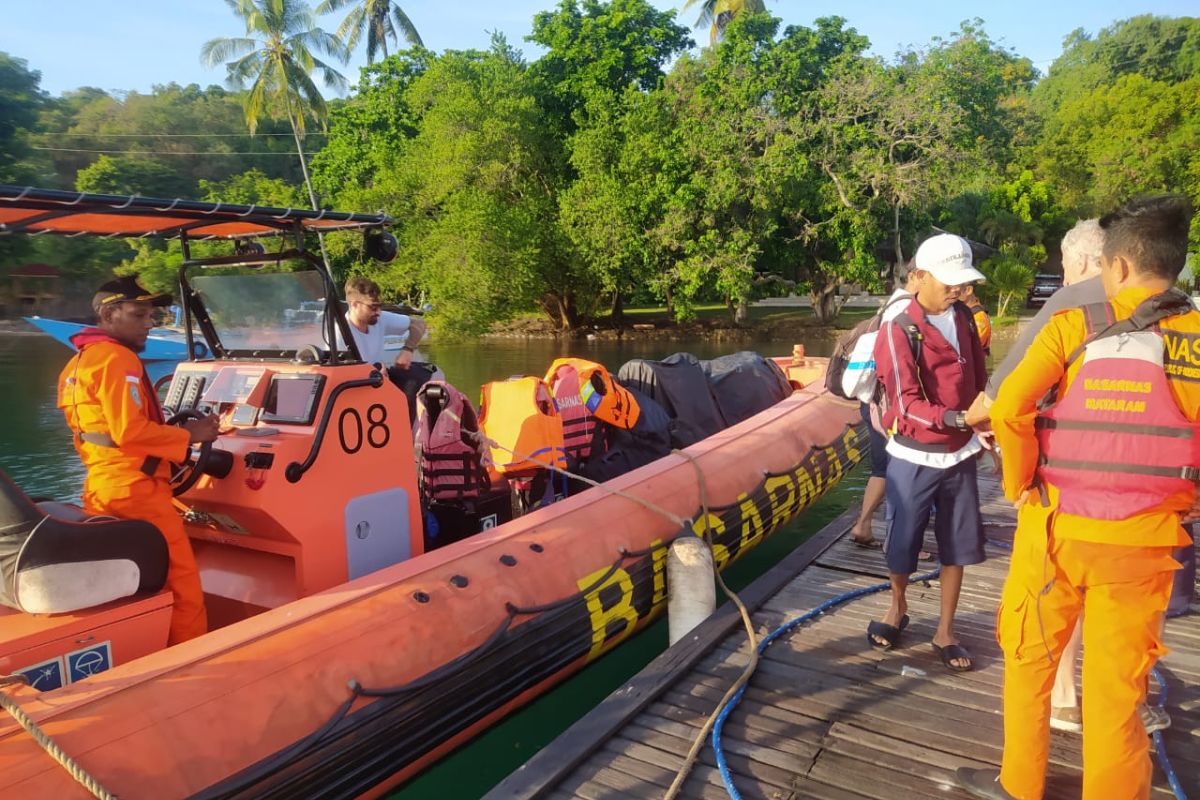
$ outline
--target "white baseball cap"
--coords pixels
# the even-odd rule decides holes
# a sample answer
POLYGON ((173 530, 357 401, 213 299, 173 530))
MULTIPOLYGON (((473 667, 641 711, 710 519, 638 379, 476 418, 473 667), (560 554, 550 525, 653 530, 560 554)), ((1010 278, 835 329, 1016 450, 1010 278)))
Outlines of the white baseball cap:
POLYGON ((972 267, 972 252, 969 243, 963 238, 953 234, 944 233, 932 237, 923 242, 917 250, 914 260, 915 268, 928 272, 941 283, 950 286, 955 286, 986 280, 984 275, 972 267))

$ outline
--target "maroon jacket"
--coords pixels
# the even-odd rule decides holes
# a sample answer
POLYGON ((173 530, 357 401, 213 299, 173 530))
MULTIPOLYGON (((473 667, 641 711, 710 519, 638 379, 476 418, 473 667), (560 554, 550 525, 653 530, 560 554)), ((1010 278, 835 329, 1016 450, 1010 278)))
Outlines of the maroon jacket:
POLYGON ((965 411, 987 384, 985 357, 969 310, 960 301, 954 304, 956 326, 962 351, 961 355, 927 319, 924 311, 915 298, 897 320, 883 323, 876 341, 874 353, 877 375, 883 386, 885 397, 883 423, 907 445, 951 452, 965 446, 973 432, 954 428, 954 418, 958 411, 965 411), (905 315, 915 324, 921 337, 920 358, 918 364, 904 326, 905 315))

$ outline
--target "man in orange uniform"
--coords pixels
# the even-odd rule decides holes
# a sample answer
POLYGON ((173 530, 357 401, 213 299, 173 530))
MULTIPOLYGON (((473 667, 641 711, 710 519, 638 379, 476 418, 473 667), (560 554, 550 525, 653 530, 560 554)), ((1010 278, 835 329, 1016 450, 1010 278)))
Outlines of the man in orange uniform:
POLYGON ((82 499, 88 513, 150 521, 165 536, 169 551, 167 585, 175 595, 168 644, 175 644, 204 634, 208 628, 196 560, 172 499, 169 461, 184 462, 190 444, 215 440, 218 434, 218 417, 187 421, 182 427, 166 426, 154 389, 137 354, 143 350, 151 327, 154 307, 170 305, 170 295, 148 293, 131 276, 104 283, 92 300, 98 324, 71 337, 78 352, 60 373, 57 400, 74 435, 74 444, 87 470, 82 499))
POLYGON ((1170 551, 1188 542, 1180 523, 1195 502, 1200 412, 1200 368, 1191 345, 1200 340, 1200 317, 1185 295, 1171 290, 1186 258, 1190 206, 1181 195, 1136 200, 1100 220, 1106 234, 1100 273, 1108 303, 1061 311, 1050 320, 1000 389, 990 415, 1002 454, 1005 493, 1020 509, 1012 561, 997 618, 997 634, 1005 656, 1004 712, 1005 746, 1001 771, 959 768, 958 780, 974 797, 1041 799, 1048 753, 1050 697, 1057 664, 1078 617, 1084 611, 1083 800, 1147 799, 1152 785, 1148 740, 1137 710, 1144 697, 1148 672, 1164 651, 1159 636, 1177 564, 1170 551), (1056 406, 1039 415, 1038 404, 1049 390, 1056 390, 1056 406))
POLYGON ((959 300, 965 304, 972 314, 985 356, 990 355, 990 345, 992 338, 992 328, 989 316, 974 290, 974 284, 967 284, 962 287, 959 300))

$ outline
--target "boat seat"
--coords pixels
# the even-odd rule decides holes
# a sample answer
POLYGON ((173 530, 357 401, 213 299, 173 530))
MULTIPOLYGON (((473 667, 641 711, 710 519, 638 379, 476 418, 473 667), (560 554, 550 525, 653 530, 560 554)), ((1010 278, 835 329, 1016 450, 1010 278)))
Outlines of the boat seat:
POLYGON ((7 475, 0 470, 0 605, 31 613, 65 613, 102 604, 140 592, 158 591, 165 584, 168 556, 166 541, 155 526, 145 521, 107 518, 89 518, 77 507, 55 503, 43 507, 33 503, 7 475))

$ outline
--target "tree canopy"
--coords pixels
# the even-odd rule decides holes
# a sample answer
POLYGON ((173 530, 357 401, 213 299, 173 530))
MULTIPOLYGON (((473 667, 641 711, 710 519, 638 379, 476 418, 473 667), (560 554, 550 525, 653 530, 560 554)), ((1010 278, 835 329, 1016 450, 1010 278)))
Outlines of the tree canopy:
MULTIPOLYGON (((35 64, 0 53, 0 180, 101 191, 303 205, 296 145, 312 158, 312 202, 348 210, 385 211, 394 218, 400 256, 388 265, 366 263, 354 237, 328 242, 335 272, 368 271, 394 296, 432 301, 439 334, 476 333, 507 317, 536 311, 567 332, 606 318, 620 325, 625 304, 665 303, 677 320, 687 319, 701 303, 724 302, 736 321, 757 296, 786 290, 809 293, 821 320, 837 315, 840 290, 848 283, 884 290, 921 239, 939 228, 970 237, 996 253, 984 267, 1003 291, 982 290, 988 300, 1016 296, 1026 275, 1046 267, 1070 225, 1144 192, 1184 191, 1200 206, 1200 18, 1136 16, 1094 33, 1074 31, 1044 75, 1024 56, 990 38, 984 21, 974 18, 920 46, 881 58, 848 20, 832 16, 785 28, 764 3, 691 2, 684 22, 644 0, 563 0, 533 17, 529 40, 540 54, 532 60, 498 36, 487 51, 426 50, 397 3, 386 0, 325 0, 320 9, 348 11, 339 37, 319 30, 304 0, 226 0, 246 25, 246 36, 209 42, 204 56, 225 69, 232 87, 163 84, 146 93, 81 88, 53 98, 41 91, 35 64), (334 65, 356 42, 367 46, 369 63, 346 96, 325 98, 312 76, 337 79, 334 65), (687 29, 697 11, 713 36, 698 50, 687 29)), ((142 269, 154 285, 169 285, 178 253, 159 245, 42 238, 0 241, 3 265, 34 257, 80 275, 142 269)), ((1192 230, 1192 247, 1200 251, 1200 217, 1192 230)))

